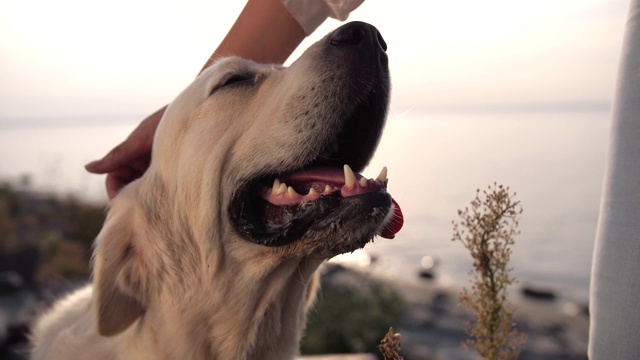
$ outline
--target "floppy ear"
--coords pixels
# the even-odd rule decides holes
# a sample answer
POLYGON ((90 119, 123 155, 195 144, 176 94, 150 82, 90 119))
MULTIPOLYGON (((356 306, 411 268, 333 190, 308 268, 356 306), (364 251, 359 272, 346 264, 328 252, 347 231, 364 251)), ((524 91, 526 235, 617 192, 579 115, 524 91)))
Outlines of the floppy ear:
POLYGON ((97 310, 98 329, 100 334, 104 336, 113 336, 125 330, 145 312, 145 301, 147 297, 145 289, 147 269, 142 260, 140 254, 136 249, 135 229, 134 225, 136 216, 131 208, 125 209, 113 207, 111 210, 104 227, 98 237, 97 244, 94 255, 94 299, 97 310))

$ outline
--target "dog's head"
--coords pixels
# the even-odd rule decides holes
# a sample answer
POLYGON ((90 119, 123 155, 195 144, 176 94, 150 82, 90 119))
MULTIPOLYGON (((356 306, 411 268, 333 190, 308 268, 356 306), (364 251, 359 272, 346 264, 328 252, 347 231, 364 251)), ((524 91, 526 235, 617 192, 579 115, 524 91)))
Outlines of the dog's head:
MULTIPOLYGON (((288 68, 260 64, 234 57, 221 60, 204 72, 168 107, 156 133, 151 166, 143 178, 124 190, 114 202, 112 212, 130 205, 139 208, 133 215, 111 215, 103 233, 120 231, 122 236, 136 237, 135 232, 147 231, 154 234, 146 245, 109 244, 110 239, 101 233, 97 249, 112 247, 123 257, 141 256, 142 268, 155 269, 151 256, 142 256, 138 249, 165 247, 161 250, 168 257, 176 256, 198 268, 209 253, 217 253, 238 261, 226 261, 240 264, 257 254, 271 254, 278 258, 293 256, 324 259, 362 247, 376 235, 392 238, 402 225, 401 211, 386 190, 386 169, 375 179, 367 179, 359 174, 369 162, 377 146, 385 123, 390 89, 386 45, 377 30, 368 24, 354 22, 343 26, 312 46, 288 68), (139 228, 126 230, 119 228, 117 216, 140 220, 139 228), (186 246, 194 246, 198 251, 183 251, 186 246)), ((127 265, 101 262, 97 259, 97 274, 108 283, 118 282, 127 294, 131 287, 146 289, 146 282, 131 270, 128 275, 110 275, 111 271, 100 271, 109 265, 121 268, 127 265)), ((104 333, 114 333, 122 330, 107 324, 104 333)), ((133 298, 143 302, 146 295, 137 294, 133 298)))
POLYGON ((173 179, 176 183, 168 186, 179 194, 195 192, 189 204, 205 202, 217 216, 228 218, 233 229, 247 241, 269 246, 283 246, 294 243, 302 251, 328 257, 361 247, 378 234, 391 238, 396 231, 399 210, 386 190, 386 168, 377 179, 367 179, 358 174, 368 163, 376 148, 385 123, 390 86, 385 42, 377 30, 370 25, 355 22, 345 25, 315 44, 288 68, 259 64, 237 58, 224 59, 206 71, 169 106, 158 132, 154 147, 154 166, 158 165, 164 180, 173 179))

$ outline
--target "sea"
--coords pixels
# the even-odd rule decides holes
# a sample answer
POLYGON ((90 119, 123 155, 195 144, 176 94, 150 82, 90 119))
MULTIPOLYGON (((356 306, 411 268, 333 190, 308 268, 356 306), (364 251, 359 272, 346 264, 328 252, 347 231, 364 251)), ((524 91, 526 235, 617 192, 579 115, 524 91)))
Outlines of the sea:
MULTIPOLYGON (((473 112, 409 111, 390 111, 385 131, 375 156, 363 174, 374 178, 383 166, 388 167, 388 190, 399 204, 404 214, 405 225, 394 240, 379 238, 352 257, 353 261, 367 266, 380 275, 397 281, 412 282, 430 281, 446 287, 461 287, 470 284, 471 257, 461 243, 452 241, 452 221, 458 221, 457 210, 465 208, 475 196, 477 189, 484 190, 495 183, 509 188, 523 209, 509 267, 520 285, 553 291, 566 299, 583 302, 588 299, 590 273, 609 138, 610 116, 608 110, 548 110, 473 112), (429 280, 418 276, 427 264, 432 266, 429 280)), ((0 181, 10 181, 33 190, 75 195, 90 201, 105 202, 104 177, 87 173, 82 165, 102 156, 131 132, 143 117, 133 116, 98 116, 51 118, 0 118, 0 181)))

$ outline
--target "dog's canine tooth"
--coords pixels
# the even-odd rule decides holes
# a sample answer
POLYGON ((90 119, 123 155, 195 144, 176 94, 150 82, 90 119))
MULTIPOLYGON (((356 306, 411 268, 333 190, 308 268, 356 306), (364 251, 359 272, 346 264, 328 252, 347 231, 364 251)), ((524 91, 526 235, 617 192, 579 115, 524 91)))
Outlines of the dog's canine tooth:
POLYGON ((387 180, 387 166, 383 167, 380 173, 376 178, 377 181, 383 181, 387 180))
POLYGON ((279 180, 279 179, 276 178, 274 181, 271 191, 272 193, 277 194, 278 194, 279 189, 281 184, 279 180))
POLYGON ((349 165, 345 164, 344 167, 345 186, 349 188, 353 187, 355 184, 357 180, 355 175, 351 168, 350 169, 349 165))
POLYGON ((362 177, 359 182, 360 187, 365 188, 367 184, 368 180, 367 178, 363 177, 362 177))

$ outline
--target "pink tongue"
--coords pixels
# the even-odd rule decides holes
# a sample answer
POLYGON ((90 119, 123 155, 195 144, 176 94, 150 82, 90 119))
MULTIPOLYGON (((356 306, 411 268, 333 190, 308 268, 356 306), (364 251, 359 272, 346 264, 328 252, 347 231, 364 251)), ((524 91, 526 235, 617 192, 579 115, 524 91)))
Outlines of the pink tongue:
POLYGON ((389 239, 393 239, 397 233, 401 230, 404 222, 403 215, 400 207, 396 201, 392 198, 392 210, 393 212, 390 219, 385 225, 379 234, 382 237, 389 239))

